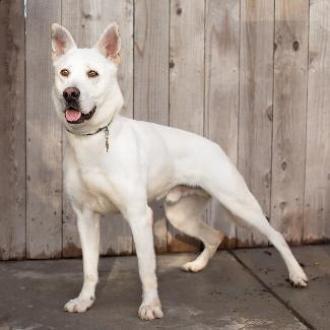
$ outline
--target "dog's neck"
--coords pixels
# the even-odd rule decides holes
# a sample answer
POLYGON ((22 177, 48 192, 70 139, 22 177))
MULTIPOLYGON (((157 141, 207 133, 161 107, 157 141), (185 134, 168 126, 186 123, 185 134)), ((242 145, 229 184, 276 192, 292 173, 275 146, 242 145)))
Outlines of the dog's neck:
POLYGON ((106 125, 99 128, 94 132, 79 134, 77 134, 73 133, 66 128, 66 132, 67 131, 69 135, 78 135, 86 137, 91 136, 98 134, 103 134, 104 136, 104 146, 107 153, 109 151, 110 141, 110 133, 111 125, 114 119, 117 115, 118 114, 114 114, 114 115, 106 125))

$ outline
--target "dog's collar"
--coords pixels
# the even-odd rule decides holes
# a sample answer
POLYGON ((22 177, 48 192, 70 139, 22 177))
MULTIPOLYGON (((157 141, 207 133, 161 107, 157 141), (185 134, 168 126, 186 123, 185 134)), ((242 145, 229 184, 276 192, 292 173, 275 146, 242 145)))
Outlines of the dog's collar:
POLYGON ((110 126, 112 122, 113 119, 113 117, 107 125, 100 128, 95 131, 96 132, 91 133, 87 133, 83 134, 79 133, 75 133, 71 131, 66 127, 65 126, 66 131, 72 134, 77 135, 85 136, 89 136, 97 134, 102 131, 104 131, 105 137, 105 144, 106 152, 110 151, 109 150, 109 140, 110 130, 110 126))

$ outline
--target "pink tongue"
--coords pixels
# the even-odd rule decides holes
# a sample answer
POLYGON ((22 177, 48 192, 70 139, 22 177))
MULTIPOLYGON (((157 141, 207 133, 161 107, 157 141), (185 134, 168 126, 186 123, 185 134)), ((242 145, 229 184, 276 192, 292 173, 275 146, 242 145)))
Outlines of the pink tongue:
POLYGON ((81 116, 81 112, 79 111, 74 110, 70 109, 67 109, 65 112, 65 116, 68 121, 73 122, 77 121, 79 120, 81 116))

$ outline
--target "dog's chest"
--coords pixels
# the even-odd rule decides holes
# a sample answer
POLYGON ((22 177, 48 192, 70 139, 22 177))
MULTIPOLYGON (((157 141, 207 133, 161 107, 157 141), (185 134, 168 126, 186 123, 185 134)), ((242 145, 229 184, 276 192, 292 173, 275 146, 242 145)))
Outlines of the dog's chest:
POLYGON ((81 179, 83 183, 84 188, 86 191, 85 193, 89 195, 89 202, 91 205, 91 207, 101 213, 104 213, 112 211, 116 209, 112 201, 110 196, 112 195, 111 182, 109 182, 108 177, 104 174, 102 170, 98 169, 82 169, 81 174, 81 179))
POLYGON ((77 157, 73 157, 69 154, 65 163, 65 173, 66 189, 71 198, 79 204, 87 207, 97 212, 102 213, 115 212, 117 210, 111 198, 113 193, 112 190, 111 180, 109 178, 109 168, 104 165, 104 160, 99 156, 84 158, 77 157))

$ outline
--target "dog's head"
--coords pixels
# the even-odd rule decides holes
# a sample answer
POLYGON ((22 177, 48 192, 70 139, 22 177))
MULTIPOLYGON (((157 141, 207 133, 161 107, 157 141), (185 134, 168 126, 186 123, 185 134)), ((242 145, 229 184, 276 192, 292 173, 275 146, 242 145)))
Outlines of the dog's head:
POLYGON ((119 111, 123 105, 123 98, 117 80, 117 68, 120 61, 119 53, 120 49, 120 39, 118 25, 115 23, 110 24, 103 33, 93 48, 82 49, 77 47, 75 42, 68 30, 55 22, 52 26, 52 57, 55 74, 55 85, 53 91, 53 97, 57 113, 69 130, 73 132, 87 133, 106 125, 111 120, 115 113, 119 111))

